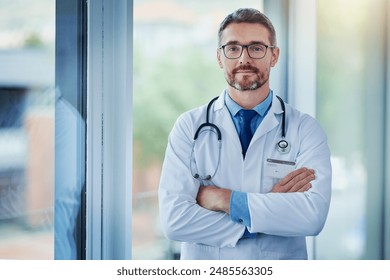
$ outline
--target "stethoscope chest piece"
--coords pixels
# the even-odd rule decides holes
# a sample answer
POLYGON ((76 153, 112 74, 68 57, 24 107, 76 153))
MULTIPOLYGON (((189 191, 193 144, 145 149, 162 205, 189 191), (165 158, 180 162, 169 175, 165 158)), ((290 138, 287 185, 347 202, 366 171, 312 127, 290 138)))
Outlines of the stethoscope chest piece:
POLYGON ((285 154, 290 152, 291 147, 287 141, 283 139, 281 140, 276 144, 276 148, 281 154, 285 154))

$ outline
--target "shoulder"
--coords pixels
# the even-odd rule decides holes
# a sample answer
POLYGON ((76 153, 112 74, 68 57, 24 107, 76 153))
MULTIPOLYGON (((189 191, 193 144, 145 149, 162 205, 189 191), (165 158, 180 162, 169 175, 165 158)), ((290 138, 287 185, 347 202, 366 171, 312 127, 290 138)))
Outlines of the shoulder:
POLYGON ((210 119, 212 123, 212 121, 214 113, 225 106, 224 99, 224 91, 217 97, 219 98, 214 98, 207 103, 204 104, 189 110, 181 114, 177 119, 175 123, 171 132, 171 135, 178 134, 190 135, 194 136, 195 132, 202 124, 206 122, 207 114, 210 114, 210 119))
POLYGON ((286 104, 286 121, 288 125, 294 127, 293 129, 297 129, 301 133, 310 135, 314 136, 318 136, 326 138, 326 134, 318 120, 312 116, 306 113, 304 113, 300 111, 288 104, 286 104))
POLYGON ((195 132, 194 132, 201 123, 205 122, 206 118, 206 116, 207 104, 192 109, 185 112, 180 115, 175 122, 171 132, 171 137, 174 136, 184 135, 192 137, 193 136, 195 132))
POLYGON ((205 121, 206 119, 206 112, 207 104, 205 104, 187 111, 181 114, 177 119, 175 125, 185 125, 183 124, 189 125, 194 124, 200 121, 201 120, 205 121))

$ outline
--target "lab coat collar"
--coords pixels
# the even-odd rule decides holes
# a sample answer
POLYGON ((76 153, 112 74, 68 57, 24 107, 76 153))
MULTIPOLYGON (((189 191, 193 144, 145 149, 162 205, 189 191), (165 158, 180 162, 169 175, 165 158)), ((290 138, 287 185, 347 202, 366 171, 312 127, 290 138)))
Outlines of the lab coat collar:
MULTIPOLYGON (((229 113, 224 101, 224 97, 225 91, 223 91, 215 102, 214 108, 215 118, 213 121, 219 126, 223 128, 232 137, 237 139, 235 141, 239 149, 240 145, 240 141, 237 133, 232 119, 229 113)), ((270 131, 277 127, 280 122, 276 116, 283 113, 281 105, 275 94, 273 94, 272 104, 267 114, 253 136, 252 140, 250 145, 255 142, 270 131)))
MULTIPOLYGON (((271 113, 276 114, 281 114, 283 111, 280 103, 275 94, 273 94, 272 105, 267 115, 271 113)), ((215 103, 214 110, 215 112, 222 109, 225 105, 225 100, 224 102, 225 94, 225 90, 223 90, 219 97, 216 101, 215 103)))
POLYGON ((223 90, 221 94, 220 94, 218 99, 215 102, 214 111, 216 111, 220 110, 224 107, 225 103, 224 99, 225 97, 225 90, 223 90))

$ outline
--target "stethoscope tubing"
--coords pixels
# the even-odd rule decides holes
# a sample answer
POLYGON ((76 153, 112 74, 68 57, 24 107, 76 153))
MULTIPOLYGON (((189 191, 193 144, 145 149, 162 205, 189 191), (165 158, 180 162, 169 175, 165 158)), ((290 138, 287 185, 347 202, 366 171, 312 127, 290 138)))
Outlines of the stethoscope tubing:
POLYGON ((283 113, 282 114, 282 139, 284 139, 286 135, 286 126, 285 121, 286 117, 285 106, 284 101, 280 97, 276 95, 276 96, 280 102, 282 109, 283 113))
MULTIPOLYGON (((221 158, 222 136, 221 132, 217 125, 210 122, 209 118, 210 110, 212 105, 220 96, 215 97, 208 103, 206 111, 206 122, 201 124, 196 131, 194 135, 190 161, 190 170, 192 175, 195 179, 202 180, 211 180, 215 175, 219 167, 220 162, 221 158), (210 127, 209 131, 217 133, 217 138, 219 142, 219 146, 218 159, 217 166, 214 172, 205 176, 200 176, 198 172, 192 173, 193 165, 193 161, 195 161, 194 154, 196 140, 198 139, 199 135, 206 127, 210 127)), ((282 110, 281 139, 276 145, 275 147, 281 154, 285 154, 289 152, 291 147, 286 139, 285 141, 286 131, 286 111, 284 101, 278 96, 276 96, 280 102, 282 110)))

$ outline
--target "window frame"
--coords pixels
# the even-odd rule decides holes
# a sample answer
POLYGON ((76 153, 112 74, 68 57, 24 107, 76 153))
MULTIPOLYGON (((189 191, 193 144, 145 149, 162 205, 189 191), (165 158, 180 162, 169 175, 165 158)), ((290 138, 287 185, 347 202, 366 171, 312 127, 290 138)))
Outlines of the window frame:
MULTIPOLYGON (((390 86, 386 84, 385 105, 385 121, 385 139, 385 143, 387 143, 385 149, 385 186, 385 195, 383 196, 385 200, 385 210, 384 219, 385 223, 384 228, 384 238, 385 236, 384 245, 384 259, 390 260, 390 143, 389 145, 390 134, 390 86)), ((390 28, 385 29, 386 47, 387 45, 386 52, 387 56, 386 63, 386 81, 390 82, 390 28)), ((385 8, 383 11, 390 11, 390 1, 385 2, 385 8)), ((388 25, 390 20, 388 12, 386 13, 387 25, 388 25)))
POLYGON ((131 259, 132 221, 132 196, 131 192, 132 172, 132 54, 133 45, 132 36, 133 32, 132 28, 133 8, 132 1, 120 0, 115 1, 105 0, 95 0, 88 3, 88 76, 87 80, 88 104, 87 114, 88 118, 87 133, 87 229, 86 259, 131 259))
POLYGON ((389 52, 389 32, 387 27, 389 23, 388 12, 389 2, 385 0, 381 0, 376 3, 371 5, 368 12, 371 16, 375 16, 375 20, 370 22, 368 27, 370 31, 366 49, 367 55, 370 59, 366 62, 367 66, 366 77, 367 81, 365 90, 370 93, 366 98, 366 111, 364 114, 365 140, 364 151, 364 160, 368 163, 377 163, 375 164, 367 164, 367 188, 365 205, 366 207, 366 225, 365 232, 366 238, 365 253, 364 258, 373 260, 390 259, 390 238, 389 233, 390 227, 389 220, 390 206, 388 201, 390 187, 388 183, 389 181, 389 173, 385 171, 389 169, 390 160, 389 153, 389 124, 388 120, 389 112, 388 108, 389 100, 388 95, 390 78, 388 70, 389 52), (374 47, 376 51, 372 52, 374 47))

